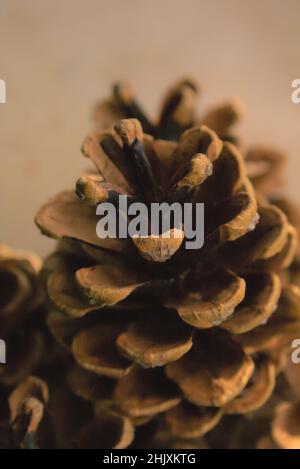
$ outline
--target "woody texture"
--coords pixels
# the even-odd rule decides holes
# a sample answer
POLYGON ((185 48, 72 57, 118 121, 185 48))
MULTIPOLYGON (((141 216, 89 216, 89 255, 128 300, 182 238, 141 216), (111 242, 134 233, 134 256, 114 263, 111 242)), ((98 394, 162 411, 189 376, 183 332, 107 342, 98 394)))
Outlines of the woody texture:
POLYGON ((45 374, 43 370, 48 367, 51 354, 51 340, 45 324, 46 309, 45 300, 45 293, 38 273, 41 266, 41 261, 35 254, 24 251, 14 250, 5 245, 0 244, 0 332, 2 348, 0 371, 0 448, 33 448, 41 445, 42 434, 45 430, 45 404, 48 399, 48 385, 40 378, 45 374), (37 372, 40 377, 34 376, 37 372))
MULTIPOLYGON (((94 111, 95 129, 83 140, 82 153, 92 164, 78 179, 73 190, 60 193, 45 203, 36 215, 36 223, 43 234, 58 240, 56 250, 43 262, 42 275, 49 299, 48 328, 62 351, 64 371, 49 399, 53 398, 52 421, 61 447, 84 448, 204 448, 261 446, 300 447, 299 399, 281 397, 280 389, 296 379, 287 369, 287 351, 293 338, 300 334, 300 292, 297 280, 297 260, 298 240, 297 211, 278 191, 284 157, 273 149, 253 147, 248 150, 236 135, 235 125, 240 117, 240 105, 229 100, 198 116, 196 106, 199 88, 190 78, 176 84, 166 95, 155 123, 146 116, 128 83, 116 85, 110 98, 97 105, 94 111), (184 224, 180 229, 170 229, 169 236, 152 235, 129 238, 98 238, 96 232, 98 204, 109 202, 117 206, 118 195, 126 196, 128 206, 138 200, 148 206, 153 202, 204 203, 204 245, 200 250, 186 249, 184 224), (252 434, 245 443, 243 434, 252 434)), ((40 400, 27 402, 37 417, 32 419, 32 426, 37 425, 39 409, 49 398, 43 390, 40 400)))

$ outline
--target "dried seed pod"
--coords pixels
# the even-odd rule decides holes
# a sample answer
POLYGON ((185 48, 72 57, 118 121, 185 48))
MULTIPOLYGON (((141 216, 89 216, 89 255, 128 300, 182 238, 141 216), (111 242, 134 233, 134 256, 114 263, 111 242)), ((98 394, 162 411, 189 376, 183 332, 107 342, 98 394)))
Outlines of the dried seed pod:
POLYGON ((5 245, 0 245, 0 338, 5 341, 5 363, 3 363, 3 356, 0 372, 0 383, 5 386, 14 386, 33 372, 34 368, 41 363, 44 357, 45 333, 42 322, 45 313, 44 294, 37 272, 40 266, 40 261, 36 255, 22 251, 15 251, 5 245))
MULTIPOLYGON (((75 446, 124 447, 129 444, 146 447, 201 447, 206 445, 200 436, 206 433, 213 447, 223 444, 219 434, 216 445, 210 435, 220 427, 229 429, 233 421, 240 421, 243 437, 251 426, 251 445, 269 430, 266 426, 260 429, 246 415, 274 405, 266 404, 275 387, 288 343, 299 328, 299 291, 288 282, 298 276, 286 268, 291 264, 296 269, 297 232, 294 226, 295 214, 290 217, 289 208, 279 202, 274 204, 262 190, 258 191, 257 178, 248 176, 247 169, 250 157, 244 158, 233 143, 237 139, 231 130, 240 117, 235 103, 228 102, 206 113, 200 121, 195 115, 197 88, 191 80, 184 80, 173 88, 167 96, 156 125, 145 115, 128 85, 120 84, 114 88, 112 97, 98 110, 105 120, 84 140, 83 153, 95 165, 96 171, 83 175, 76 183, 75 194, 66 192, 49 201, 38 213, 36 223, 45 234, 60 240, 54 256, 46 261, 43 273, 51 300, 55 307, 48 317, 49 330, 69 354, 67 362, 75 360, 64 384, 65 404, 74 400, 85 411, 80 419, 81 435, 75 446), (124 196, 129 206, 140 201, 148 208, 153 204, 177 203, 182 210, 186 202, 192 206, 191 221, 196 221, 196 203, 204 203, 204 245, 199 249, 186 249, 189 225, 185 218, 180 225, 172 219, 169 228, 151 232, 153 225, 148 215, 148 231, 142 235, 138 232, 129 239, 96 237, 96 205, 110 201, 119 216, 128 224, 131 219, 118 204, 119 195, 124 196), (136 441, 131 444, 132 434, 123 441, 127 418, 136 429, 136 441), (223 412, 227 413, 219 424, 223 412)), ((74 431, 67 430, 67 446, 74 446, 74 431)), ((63 419, 71 423, 73 415, 63 419)))

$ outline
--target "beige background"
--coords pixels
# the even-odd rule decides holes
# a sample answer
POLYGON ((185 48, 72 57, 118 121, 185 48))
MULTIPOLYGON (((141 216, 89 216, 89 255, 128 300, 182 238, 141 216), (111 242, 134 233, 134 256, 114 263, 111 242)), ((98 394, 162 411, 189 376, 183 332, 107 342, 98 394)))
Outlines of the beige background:
POLYGON ((44 255, 50 248, 51 242, 39 234, 32 221, 35 211, 49 196, 66 187, 72 187, 84 163, 80 153, 80 144, 89 128, 91 105, 100 97, 108 93, 110 83, 119 79, 128 79, 133 82, 138 95, 154 115, 164 89, 169 83, 186 74, 196 75, 202 83, 204 94, 199 103, 199 109, 226 97, 239 96, 245 104, 248 113, 240 129, 247 141, 273 143, 289 153, 288 190, 297 199, 300 195, 300 105, 291 104, 291 80, 300 77, 300 0, 294 0, 132 0, 0 0, 0 77, 7 82, 7 105, 0 105, 0 231, 0 239, 14 247, 31 248, 44 255))

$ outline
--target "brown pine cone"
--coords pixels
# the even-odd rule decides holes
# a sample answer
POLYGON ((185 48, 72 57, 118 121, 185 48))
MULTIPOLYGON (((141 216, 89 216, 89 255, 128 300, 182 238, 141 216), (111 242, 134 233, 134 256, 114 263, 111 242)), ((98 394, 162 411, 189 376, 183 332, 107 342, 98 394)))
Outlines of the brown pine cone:
POLYGON ((286 357, 285 372, 286 377, 292 392, 285 396, 281 396, 280 402, 276 406, 267 432, 257 441, 256 446, 259 449, 300 449, 300 363, 293 363, 291 359, 291 347, 289 351, 286 357))
POLYGON ((1 319, 0 326, 0 338, 6 342, 6 363, 0 366, 0 385, 13 386, 29 375, 42 359, 44 348, 43 323, 45 314, 45 309, 43 304, 44 294, 37 273, 41 263, 37 256, 26 252, 12 250, 6 246, 0 244, 0 315, 1 319))
MULTIPOLYGON (((292 333, 300 329, 300 312, 298 307, 300 295, 295 287, 288 285, 282 288, 280 276, 293 260, 297 242, 297 233, 281 210, 268 202, 257 207, 256 197, 248 177, 243 159, 235 146, 219 139, 215 132, 203 125, 194 127, 184 132, 177 143, 155 139, 143 133, 140 123, 135 119, 126 119, 117 123, 113 132, 93 132, 84 142, 83 151, 94 163, 100 175, 88 174, 78 180, 75 193, 66 191, 47 202, 37 214, 36 222, 44 234, 63 241, 44 264, 44 275, 48 277, 48 292, 54 306, 47 320, 51 332, 73 357, 76 364, 69 372, 68 385, 76 395, 94 404, 95 418, 88 417, 75 446, 86 446, 90 435, 97 433, 98 437, 91 444, 97 447, 125 447, 131 443, 134 425, 137 444, 149 446, 157 434, 168 435, 174 439, 198 440, 218 424, 224 414, 243 414, 254 411, 265 404, 272 393, 281 364, 281 355, 292 333), (205 202, 205 243, 201 250, 186 250, 184 242, 184 225, 181 238, 155 236, 135 237, 131 239, 97 238, 95 206, 106 201, 115 202, 119 194, 127 196, 128 205, 137 200, 146 202, 205 202)), ((172 446, 169 436, 164 436, 162 444, 172 446)))
MULTIPOLYGON (((38 274, 41 264, 40 258, 29 252, 12 250, 7 245, 0 245, 0 334, 1 344, 5 344, 6 357, 1 356, 4 362, 0 364, 0 448, 24 447, 21 439, 13 441, 14 430, 13 425, 16 416, 9 413, 10 393, 16 394, 18 389, 22 389, 32 382, 40 384, 41 380, 29 376, 34 371, 40 369, 49 358, 47 345, 50 337, 45 326, 45 295, 38 274)), ((35 405, 35 401, 30 400, 25 412, 22 427, 26 428, 27 417, 32 413, 36 414, 39 409, 35 405), (34 403, 34 409, 29 408, 30 403, 34 403)))

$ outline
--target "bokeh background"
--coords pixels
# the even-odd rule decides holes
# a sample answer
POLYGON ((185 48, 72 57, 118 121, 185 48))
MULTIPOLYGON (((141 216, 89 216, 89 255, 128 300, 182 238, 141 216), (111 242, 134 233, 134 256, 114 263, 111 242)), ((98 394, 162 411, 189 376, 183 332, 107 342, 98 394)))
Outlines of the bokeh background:
POLYGON ((108 94, 112 82, 121 79, 131 80, 139 98, 154 116, 165 88, 179 78, 190 74, 198 78, 204 92, 199 102, 199 111, 225 98, 240 97, 247 111, 240 130, 246 142, 271 144, 284 150, 289 156, 286 178, 288 192, 299 200, 300 196, 300 104, 296 105, 291 102, 291 81, 300 77, 300 0, 290 0, 142 0, 0 0, 0 77, 7 83, 7 104, 0 106, 0 240, 16 247, 33 249, 44 256, 49 250, 52 242, 41 235, 33 222, 34 213, 45 200, 62 189, 73 186, 80 171, 86 164, 80 153, 81 142, 91 125, 91 110, 94 102, 108 94))

